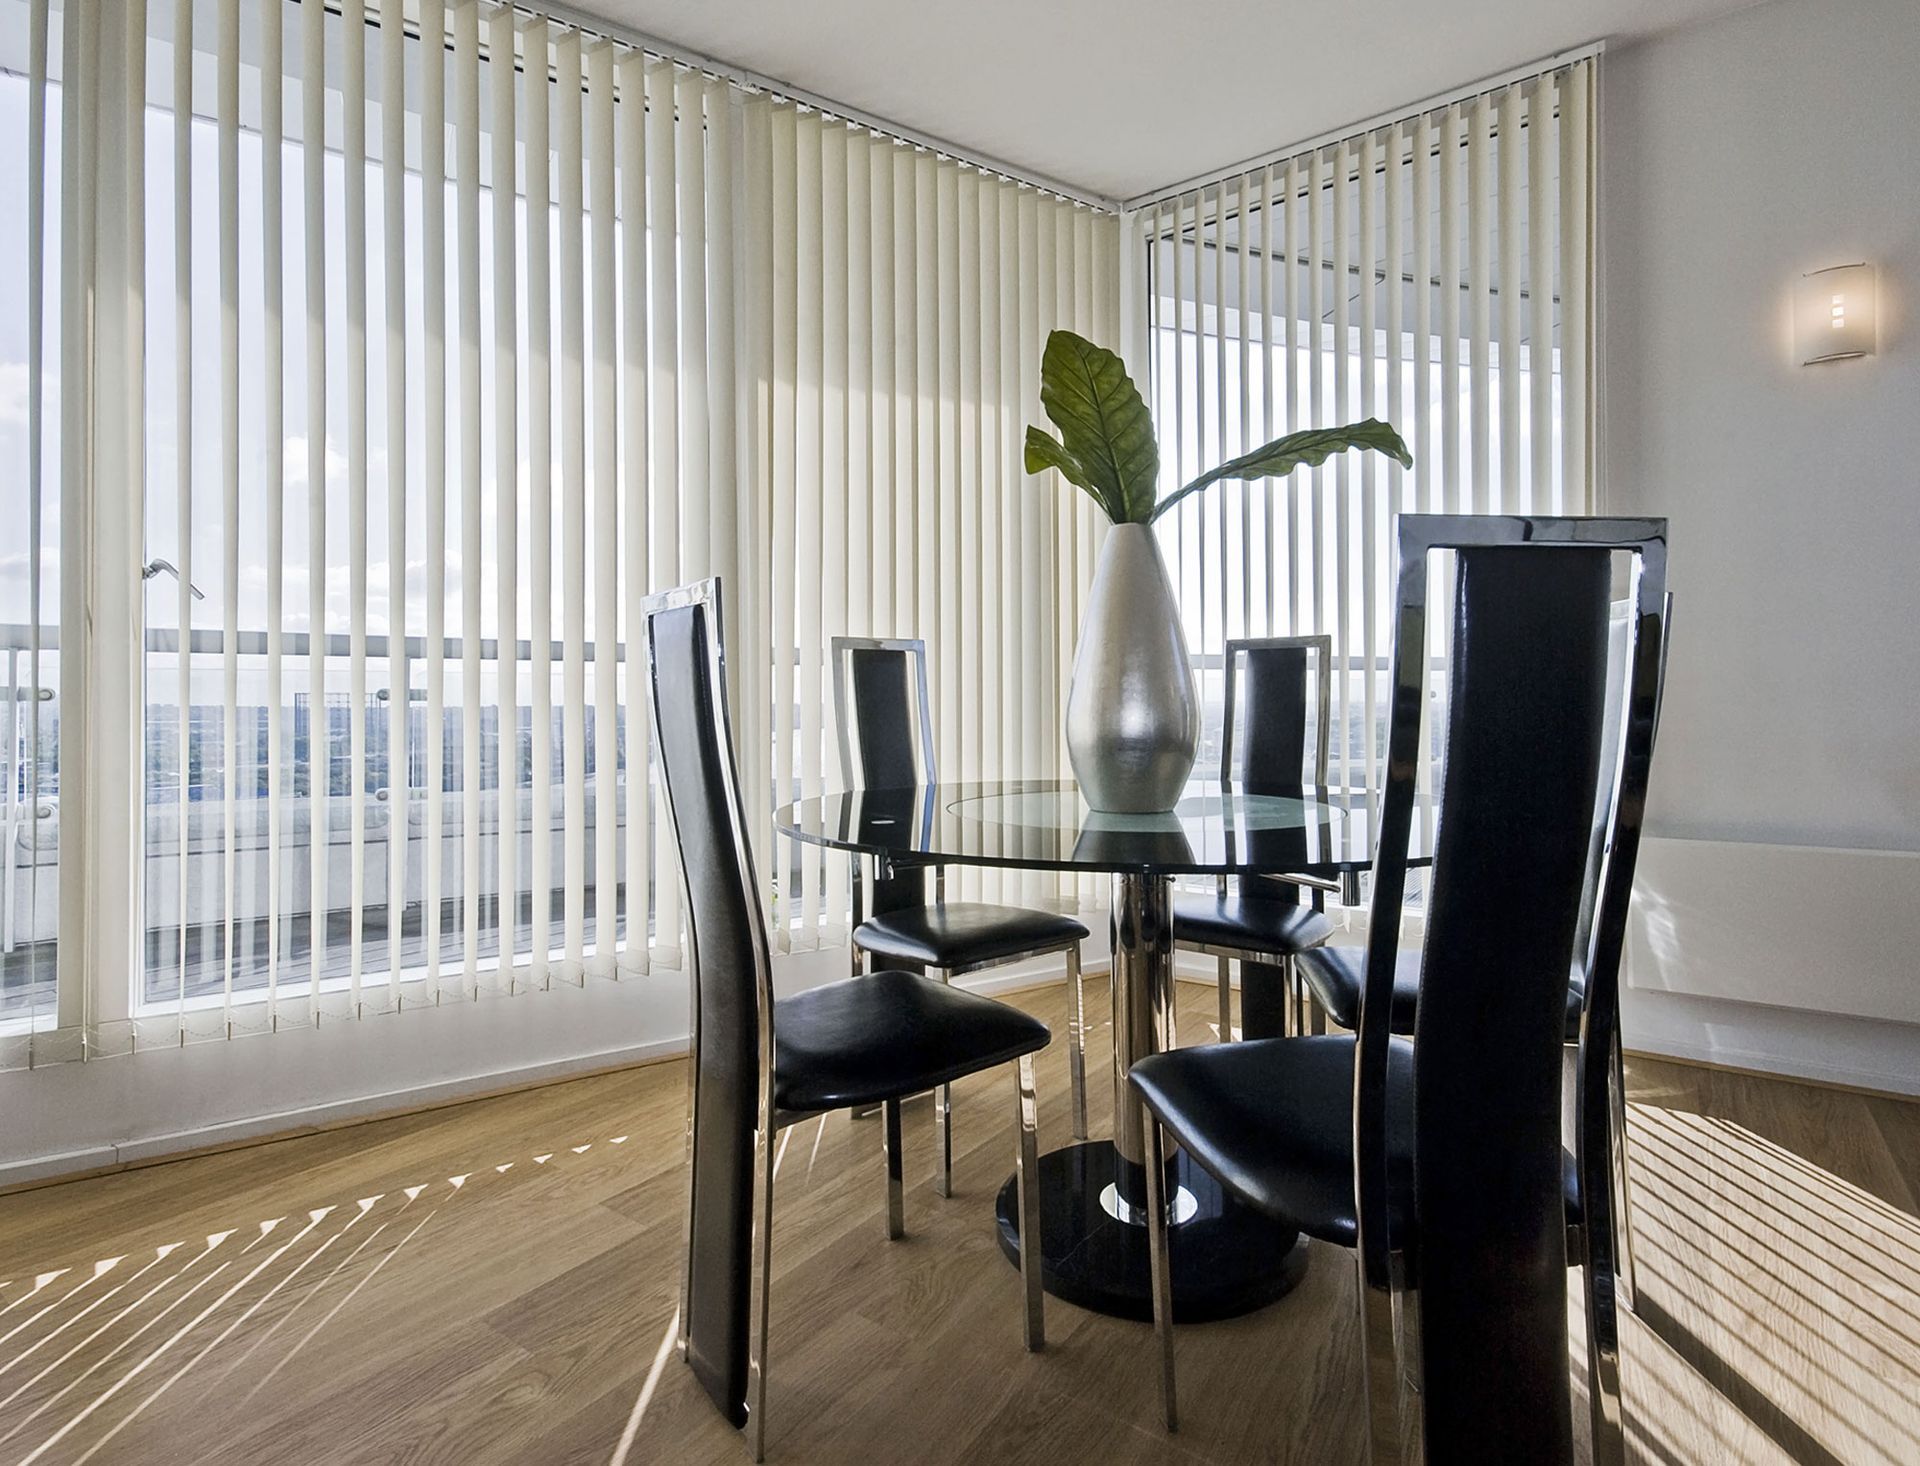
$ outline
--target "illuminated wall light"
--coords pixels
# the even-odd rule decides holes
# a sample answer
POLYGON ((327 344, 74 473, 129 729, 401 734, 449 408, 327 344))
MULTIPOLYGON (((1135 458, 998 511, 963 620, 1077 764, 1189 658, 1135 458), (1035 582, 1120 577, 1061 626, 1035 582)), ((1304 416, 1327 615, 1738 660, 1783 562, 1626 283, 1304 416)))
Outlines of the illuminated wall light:
POLYGON ((1802 365, 1874 355, 1876 347, 1876 278, 1873 266, 1862 263, 1829 268, 1805 274, 1797 284, 1794 315, 1796 354, 1802 365))

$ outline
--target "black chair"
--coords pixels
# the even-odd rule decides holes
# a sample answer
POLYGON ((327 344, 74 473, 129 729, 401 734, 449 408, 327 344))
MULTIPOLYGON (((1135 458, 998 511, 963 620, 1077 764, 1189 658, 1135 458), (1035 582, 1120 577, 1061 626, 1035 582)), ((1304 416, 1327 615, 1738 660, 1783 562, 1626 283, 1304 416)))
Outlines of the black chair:
MULTIPOLYGON (((679 1346, 703 1387, 734 1426, 751 1424, 754 1458, 764 1455, 774 1137, 783 1126, 836 1109, 879 1105, 883 1108, 888 1237, 902 1236, 900 1098, 1005 1063, 1016 1063, 1017 1195, 1022 1228, 1038 1235, 1037 1138, 1032 1056, 1050 1041, 1045 1025, 1006 1005, 904 971, 877 971, 777 999, 732 754, 721 631, 720 583, 716 578, 652 597, 644 605, 650 700, 661 779, 683 871, 692 981, 688 1203, 679 1346)), ((1044 1332, 1040 1267, 1022 1258, 1027 1348, 1041 1348, 1044 1332)))
POLYGON ((1594 1459, 1624 1460, 1612 1230, 1581 1221, 1613 1215, 1608 1092, 1617 1021, 1617 980, 1658 706, 1665 612, 1665 521, 1405 515, 1402 519, 1387 769, 1356 1033, 1205 1046, 1146 1058, 1129 1075, 1148 1112, 1149 1239, 1167 1421, 1176 1422, 1160 1125, 1234 1194, 1318 1239, 1356 1249, 1372 1458, 1399 1461, 1410 1442, 1432 1460, 1549 1463, 1573 1460, 1564 1266, 1584 1264, 1594 1459), (1423 707, 1428 555, 1439 548, 1458 552, 1450 701, 1441 808, 1410 1038, 1393 1033, 1393 996, 1423 707), (1617 755, 1604 764, 1609 592, 1618 553, 1634 564, 1632 641, 1617 755), (1561 1147, 1561 1057, 1575 936, 1585 901, 1593 905, 1574 1096, 1576 1154, 1561 1147), (1589 861, 1596 808, 1605 810, 1605 859, 1589 861))
MULTIPOLYGON (((1220 782, 1254 794, 1298 794, 1305 781, 1310 665, 1314 687, 1314 786, 1325 786, 1329 754, 1331 637, 1320 635, 1229 640, 1225 645, 1220 782), (1246 733, 1238 737, 1237 692, 1244 662, 1246 733)), ((1175 947, 1216 957, 1220 1040, 1232 1039, 1231 963, 1241 961, 1244 987, 1249 962, 1278 962, 1283 971, 1288 1028, 1303 1032, 1310 1020, 1294 964, 1298 956, 1327 942, 1334 928, 1318 906, 1300 900, 1301 887, 1337 891, 1338 883, 1301 876, 1241 878, 1237 894, 1222 876, 1213 895, 1177 894, 1173 908, 1175 947)))
MULTIPOLYGON (((1326 1016, 1349 1032, 1357 1027, 1365 963, 1365 947, 1326 945, 1298 955, 1298 976, 1326 1016)), ((1627 1202, 1627 1144, 1624 1069, 1619 1026, 1615 1024, 1610 1058, 1609 1111, 1612 1121, 1609 1138, 1615 1179, 1612 1215, 1586 1219, 1589 1227, 1611 1229, 1623 1300, 1631 1301, 1633 1276, 1627 1202)), ((1603 806, 1597 812, 1588 849, 1588 876, 1575 933, 1566 1004, 1564 1038, 1570 1060, 1576 1063, 1584 1012, 1586 973, 1601 868, 1612 846, 1617 823, 1603 806)), ((1396 954, 1389 1022, 1395 1034, 1412 1035, 1420 979, 1421 951, 1407 947, 1396 954)), ((1624 678, 1629 666, 1626 652, 1632 609, 1618 603, 1610 626, 1609 677, 1624 678)), ((1624 689, 1610 686, 1602 745, 1603 768, 1611 768, 1618 754, 1624 689)), ((1664 600, 1662 652, 1654 714, 1656 732, 1672 623, 1672 595, 1664 600)), ((1611 787, 1602 787, 1602 801, 1611 796, 1611 787)))
MULTIPOLYGON (((1061 951, 1066 954, 1069 1007, 1069 1057, 1074 1139, 1087 1138, 1084 1048, 1084 1012, 1080 944, 1090 933, 1082 923, 1058 913, 987 903, 946 901, 944 868, 934 867, 934 900, 928 902, 924 866, 875 873, 871 903, 867 902, 862 859, 853 859, 853 971, 861 972, 863 955, 895 966, 935 970, 942 980, 1061 951)), ((830 656, 842 778, 848 788, 905 788, 938 783, 929 699, 926 648, 922 640, 839 637, 830 639, 830 656)), ((949 1089, 943 1085, 936 1095, 936 1129, 941 1159, 936 1189, 942 1197, 951 1193, 951 1121, 949 1089)))

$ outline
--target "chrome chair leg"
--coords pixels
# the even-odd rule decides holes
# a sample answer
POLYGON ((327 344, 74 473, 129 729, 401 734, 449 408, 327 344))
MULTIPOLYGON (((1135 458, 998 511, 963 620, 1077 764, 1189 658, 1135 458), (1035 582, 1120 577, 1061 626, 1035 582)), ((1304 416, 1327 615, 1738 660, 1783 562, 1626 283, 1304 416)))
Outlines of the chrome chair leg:
POLYGON ((756 1463, 765 1460, 767 1382, 774 1169, 776 1150, 771 1110, 763 1106, 762 1122, 758 1138, 758 1205, 756 1209, 752 1288, 753 1304, 752 1338, 749 1365, 750 1386, 749 1421, 753 1459, 756 1463))
POLYGON ((1021 1270, 1024 1299, 1024 1331, 1027 1350, 1040 1351, 1045 1343, 1042 1246, 1038 1177, 1037 1104, 1032 1055, 1021 1056, 1016 1065, 1016 1112, 1018 1137, 1016 1175, 1016 1199, 1021 1241, 1021 1270))
POLYGON ((1170 1433, 1178 1429, 1171 1308, 1170 1263, 1166 1198, 1164 1194, 1165 1146, 1160 1123, 1142 1106, 1146 1180, 1146 1200, 1152 1309, 1160 1360, 1160 1384, 1166 1428, 1170 1433))
MULTIPOLYGON (((950 1084, 941 1084, 935 1092, 937 1165, 935 1183, 936 1194, 944 1199, 952 1196, 952 1089, 950 1084)), ((950 985, 951 975, 943 969, 940 974, 942 983, 950 985)))
POLYGON ((1631 1300, 1630 1217, 1627 1201, 1625 1103, 1623 1067, 1617 1029, 1610 1060, 1607 1102, 1609 1106, 1607 1173, 1610 1194, 1605 1206, 1590 1206, 1584 1223, 1584 1257, 1588 1382, 1592 1458, 1596 1466, 1624 1466, 1625 1454, 1618 1320, 1620 1303, 1631 1300))
POLYGON ((1591 1257, 1586 1268, 1587 1359, 1592 1460, 1595 1466, 1625 1466, 1624 1424, 1617 1317, 1614 1294, 1615 1278, 1604 1265, 1596 1266, 1591 1257))
POLYGON ((1629 1143, 1623 1056, 1619 1027, 1616 1022, 1611 1058, 1611 1083, 1609 1087, 1611 1154, 1613 1185, 1612 1235, 1617 1304, 1630 1310, 1635 1306, 1635 1280, 1630 1215, 1629 1143))
POLYGON ((1219 1029, 1219 1042, 1231 1042, 1233 1037, 1231 981, 1231 961, 1221 956, 1217 961, 1217 974, 1219 1029))
POLYGON ((1370 1466, 1403 1466, 1400 1378, 1393 1295, 1389 1289, 1371 1285, 1364 1265, 1356 1252, 1356 1277, 1360 1315, 1367 1452, 1365 1459, 1370 1466))
POLYGON ((1088 1137, 1088 1124, 1085 1063, 1085 1037, 1086 1023, 1080 946, 1077 942, 1067 951, 1067 973, 1070 1020, 1070 1043, 1069 1056, 1073 1139, 1084 1142, 1088 1137))
POLYGON ((883 1147, 886 1177, 886 1235, 889 1240, 898 1240, 904 1236, 904 1222, 901 1117, 901 1101, 897 1098, 884 1101, 882 1107, 883 1147))
POLYGON ((1326 1011, 1315 994, 1299 975, 1293 957, 1288 957, 1287 964, 1293 980, 1299 991, 1304 1017, 1302 1031, 1314 1035, 1324 1035, 1328 1030, 1328 1020, 1326 1011))

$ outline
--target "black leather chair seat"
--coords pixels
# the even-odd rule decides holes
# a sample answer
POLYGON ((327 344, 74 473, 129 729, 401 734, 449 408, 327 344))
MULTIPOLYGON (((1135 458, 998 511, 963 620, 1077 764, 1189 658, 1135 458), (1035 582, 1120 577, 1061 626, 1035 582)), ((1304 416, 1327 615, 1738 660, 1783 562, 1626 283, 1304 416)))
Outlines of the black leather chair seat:
POLYGON ((1038 1051, 1050 1041, 1046 1025, 1013 1007, 913 973, 883 970, 817 987, 774 1002, 774 1102, 782 1112, 811 1112, 870 1105, 922 1091, 1038 1051))
MULTIPOLYGON (((1355 1040, 1348 1035, 1257 1040, 1173 1050, 1140 1060, 1130 1071, 1131 1083, 1171 1136, 1227 1187, 1249 1204, 1320 1240, 1351 1248, 1356 1245, 1352 1101, 1355 1040)), ((1396 1038, 1389 1059, 1391 1189, 1402 1207, 1412 1205, 1412 1046, 1396 1038)), ((1564 1155, 1563 1172, 1570 1222, 1578 1221, 1578 1190, 1572 1156, 1564 1155)), ((1410 1219, 1403 1211, 1392 1220, 1397 1231, 1410 1219)))
POLYGON ((1074 919, 1049 912, 986 903, 942 902, 873 916, 855 929, 854 944, 881 960, 950 969, 1000 961, 1051 948, 1062 948, 1089 937, 1089 929, 1074 919))
POLYGON ((1234 893, 1226 895, 1176 895, 1172 908, 1176 941, 1286 955, 1300 953, 1327 941, 1335 931, 1327 916, 1309 906, 1282 899, 1234 893))
MULTIPOLYGON (((1358 1025, 1365 948, 1354 946, 1334 947, 1328 946, 1298 955, 1297 969, 1333 1021, 1350 1031, 1358 1025)), ((1421 951, 1404 947, 1397 954, 1390 1026, 1395 1033, 1412 1034, 1421 968, 1421 951)), ((1578 1041, 1584 985, 1575 977, 1569 984, 1566 1012, 1566 1042, 1578 1041)))

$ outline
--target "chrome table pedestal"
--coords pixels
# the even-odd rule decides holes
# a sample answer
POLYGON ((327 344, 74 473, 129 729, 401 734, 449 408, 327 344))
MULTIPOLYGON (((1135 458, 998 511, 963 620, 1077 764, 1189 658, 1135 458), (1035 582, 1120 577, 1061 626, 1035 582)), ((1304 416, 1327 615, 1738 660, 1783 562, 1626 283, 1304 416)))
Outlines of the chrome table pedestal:
MULTIPOLYGON (((1115 1125, 1113 1142, 1085 1142, 1043 1154, 1039 1168, 1043 1283, 1048 1292, 1080 1306, 1123 1317, 1151 1319, 1142 1109, 1125 1080, 1135 1060, 1171 1045, 1175 1028, 1171 876, 1123 871, 1112 876, 1115 1125)), ((1308 1249, 1299 1235, 1223 1194, 1217 1182, 1177 1150, 1171 1150, 1165 1194, 1170 1198, 1172 1289, 1175 1319, 1190 1322, 1234 1316, 1261 1308, 1290 1292, 1304 1277, 1308 1249)), ((1017 1266, 1023 1244, 1011 1177, 1000 1192, 996 1210, 1001 1248, 1017 1266)))

